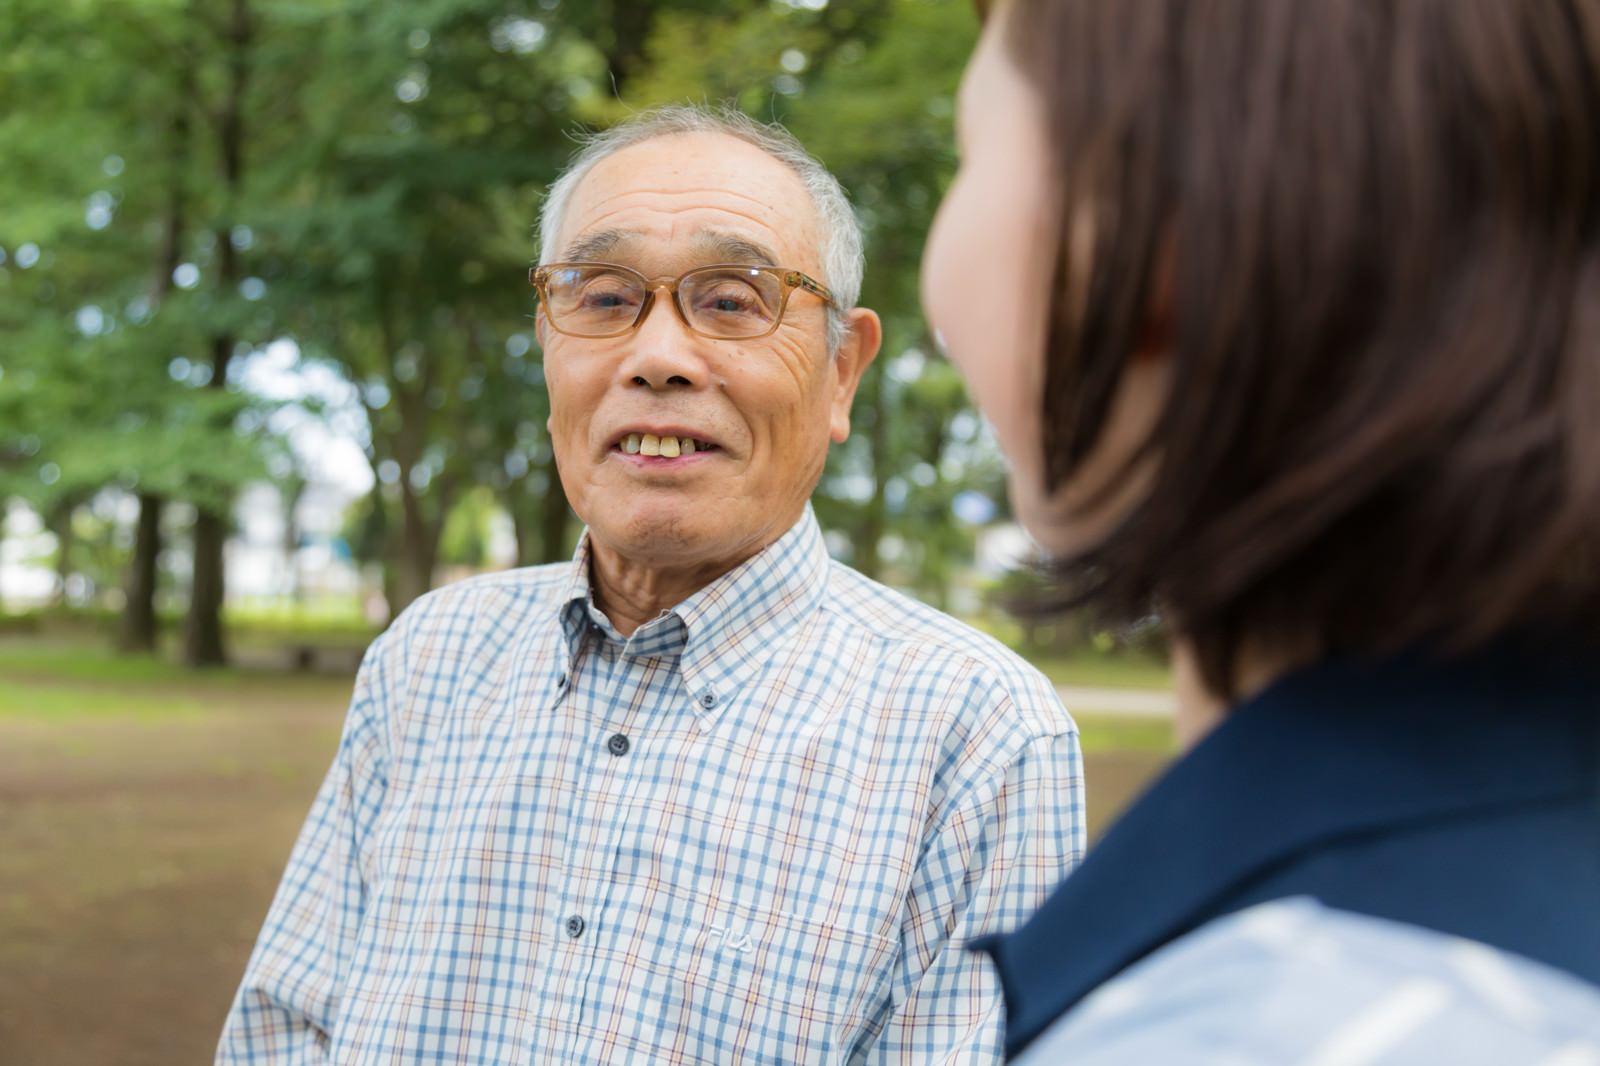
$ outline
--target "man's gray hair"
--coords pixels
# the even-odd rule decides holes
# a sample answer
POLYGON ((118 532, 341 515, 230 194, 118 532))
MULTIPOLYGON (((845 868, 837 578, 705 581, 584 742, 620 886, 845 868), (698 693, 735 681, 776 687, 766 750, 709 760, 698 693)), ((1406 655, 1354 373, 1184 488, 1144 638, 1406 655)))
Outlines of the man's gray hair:
POLYGON ((822 277, 817 279, 831 289, 836 305, 827 309, 829 353, 837 353, 848 331, 846 315, 859 299, 864 263, 861 231, 847 196, 837 179, 783 127, 765 124, 729 107, 714 109, 689 105, 676 105, 645 111, 619 124, 586 137, 564 171, 551 187, 542 207, 539 225, 541 263, 551 262, 557 255, 555 243, 574 192, 597 163, 618 151, 659 137, 689 133, 721 133, 749 143, 790 167, 810 195, 816 215, 822 277))

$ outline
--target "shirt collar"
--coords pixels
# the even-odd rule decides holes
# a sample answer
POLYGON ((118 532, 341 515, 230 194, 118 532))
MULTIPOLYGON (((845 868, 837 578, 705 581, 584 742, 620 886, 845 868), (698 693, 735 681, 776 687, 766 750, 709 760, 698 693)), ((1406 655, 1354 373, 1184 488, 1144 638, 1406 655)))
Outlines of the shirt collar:
POLYGON ((570 672, 582 643, 583 635, 591 622, 590 613, 594 612, 590 579, 590 552, 589 533, 586 528, 580 535, 572 560, 567 582, 557 603, 564 647, 563 670, 570 672))
MULTIPOLYGON (((680 666, 686 688, 701 719, 716 717, 724 703, 763 668, 780 638, 820 604, 826 588, 830 560, 814 512, 808 502, 797 522, 773 543, 643 627, 628 640, 629 655, 681 655, 680 666)), ((594 606, 590 578, 591 551, 588 530, 584 531, 574 554, 571 575, 558 603, 569 671, 586 629, 592 623, 615 635, 608 622, 594 606)))

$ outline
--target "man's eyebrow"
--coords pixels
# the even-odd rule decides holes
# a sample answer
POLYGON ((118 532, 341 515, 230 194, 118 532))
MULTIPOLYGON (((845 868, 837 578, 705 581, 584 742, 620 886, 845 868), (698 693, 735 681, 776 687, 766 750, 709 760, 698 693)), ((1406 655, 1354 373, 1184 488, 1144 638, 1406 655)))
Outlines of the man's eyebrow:
POLYGON ((769 248, 748 238, 735 234, 707 231, 696 236, 694 243, 699 253, 714 261, 772 266, 777 266, 777 257, 769 248))
POLYGON ((566 248, 562 256, 563 261, 576 262, 598 260, 610 255, 629 237, 622 230, 602 230, 579 238, 566 248))
MULTIPOLYGON (((738 234, 709 230, 698 233, 691 241, 695 256, 705 262, 745 263, 768 266, 777 266, 777 257, 771 249, 757 241, 738 234)), ((604 260, 614 258, 622 247, 634 242, 638 235, 625 230, 607 229, 582 236, 566 247, 561 257, 562 261, 575 262, 604 260)))

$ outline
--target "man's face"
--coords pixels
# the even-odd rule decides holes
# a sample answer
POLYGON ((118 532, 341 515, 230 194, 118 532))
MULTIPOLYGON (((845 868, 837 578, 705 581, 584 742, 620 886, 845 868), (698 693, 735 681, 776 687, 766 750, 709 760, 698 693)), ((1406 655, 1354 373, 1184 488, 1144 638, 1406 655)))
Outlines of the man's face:
MULTIPOLYGON (((816 295, 795 290, 775 333, 753 340, 717 340, 689 332, 663 289, 638 328, 617 338, 587 339, 559 334, 540 314, 539 327, 552 412, 548 423, 564 488, 577 514, 589 525, 594 550, 646 568, 726 571, 778 538, 797 520, 822 471, 829 441, 846 439, 850 403, 861 371, 876 349, 876 319, 868 323, 869 351, 854 337, 836 359, 826 350, 826 307, 816 295), (629 453, 624 444, 631 434, 694 440, 696 450, 671 457, 629 453)), ((576 191, 555 242, 557 259, 624 264, 649 278, 672 277, 713 262, 749 262, 795 269, 822 280, 814 207, 798 178, 786 166, 740 139, 718 133, 666 135, 617 152, 595 165, 576 191)))

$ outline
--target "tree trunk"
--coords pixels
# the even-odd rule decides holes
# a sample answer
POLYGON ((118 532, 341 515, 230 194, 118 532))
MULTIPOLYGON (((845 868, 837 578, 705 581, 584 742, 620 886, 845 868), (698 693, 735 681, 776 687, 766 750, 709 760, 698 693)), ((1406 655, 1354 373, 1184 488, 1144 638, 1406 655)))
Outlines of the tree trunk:
POLYGON ((432 565, 408 553, 403 553, 395 561, 391 571, 392 580, 387 583, 391 619, 398 617, 404 609, 432 589, 432 565))
POLYGON ((389 584, 390 619, 397 617, 409 604, 432 588, 444 518, 448 511, 448 490, 442 487, 437 490, 438 516, 431 520, 425 512, 423 503, 407 483, 408 470, 401 479, 401 535, 398 555, 391 562, 392 580, 389 584))
MULTIPOLYGON (((193 534, 193 571, 190 601, 185 623, 184 662, 191 667, 222 665, 227 661, 221 614, 225 596, 225 575, 224 550, 228 524, 226 510, 216 511, 201 507, 198 511, 193 534)), ((230 336, 222 335, 213 340, 213 387, 224 381, 234 340, 230 336)), ((231 259, 231 245, 224 243, 224 259, 231 259)))
POLYGON ((415 600, 431 590, 436 566, 436 548, 430 551, 427 533, 407 518, 404 524, 399 550, 391 559, 387 568, 386 595, 388 599, 391 620, 395 618, 415 600))
POLYGON ((197 516, 194 529, 194 558, 189 610, 186 617, 184 636, 184 663, 192 667, 226 665, 227 657, 221 622, 221 612, 224 596, 224 574, 223 551, 227 523, 222 515, 202 509, 197 516))
MULTIPOLYGON (((225 98, 218 113, 218 137, 222 181, 228 209, 215 230, 218 255, 218 288, 231 293, 239 282, 237 257, 232 241, 230 212, 236 203, 243 176, 243 100, 248 73, 247 62, 251 31, 247 0, 233 0, 230 24, 226 32, 229 77, 225 98)), ((220 665, 226 662, 221 615, 224 596, 224 543, 227 531, 226 514, 200 510, 194 531, 194 574, 185 634, 185 664, 192 666, 220 665)), ((212 388, 225 389, 235 338, 225 331, 212 338, 212 388)))
POLYGON ((533 565, 543 560, 538 529, 529 515, 522 508, 507 506, 507 510, 511 517, 515 541, 516 565, 521 566, 533 565))
MULTIPOLYGON (((152 306, 161 304, 173 285, 172 275, 181 260, 187 201, 185 179, 190 141, 189 109, 194 92, 195 77, 192 62, 182 59, 178 75, 178 97, 170 125, 166 180, 167 202, 160 249, 151 275, 149 297, 152 306)), ((124 609, 118 641, 119 649, 130 652, 151 652, 157 648, 159 628, 154 602, 157 580, 157 565, 161 547, 160 521, 165 501, 161 495, 140 492, 134 556, 127 571, 124 592, 124 609)))
POLYGON ((569 555, 566 545, 568 531, 573 517, 569 503, 560 479, 553 451, 546 465, 546 490, 540 504, 540 520, 541 562, 557 562, 566 560, 569 555))
POLYGON ((161 545, 160 523, 164 500, 159 496, 141 493, 138 497, 139 506, 134 553, 128 571, 125 589, 125 605, 119 637, 119 648, 132 652, 149 652, 156 650, 159 633, 158 621, 154 606, 157 577, 157 566, 161 545))
POLYGON ((658 5, 648 0, 609 0, 609 17, 605 20, 610 31, 610 38, 602 47, 614 93, 621 98, 632 75, 639 69, 645 60, 646 46, 658 5))

